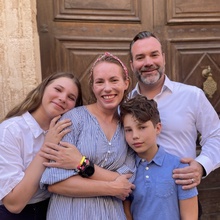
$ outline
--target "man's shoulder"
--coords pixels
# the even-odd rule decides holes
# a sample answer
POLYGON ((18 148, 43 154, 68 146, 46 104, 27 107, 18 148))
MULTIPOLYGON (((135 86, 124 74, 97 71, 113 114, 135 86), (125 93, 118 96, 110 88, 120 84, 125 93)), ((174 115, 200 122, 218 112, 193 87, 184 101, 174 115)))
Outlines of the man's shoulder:
POLYGON ((191 85, 180 82, 173 81, 169 81, 173 84, 173 86, 177 87, 182 88, 193 91, 199 91, 202 90, 198 87, 194 85, 191 85))
POLYGON ((190 94, 188 95, 198 97, 202 94, 200 93, 205 93, 200 88, 194 85, 190 85, 179 82, 171 81, 172 87, 172 91, 175 93, 185 95, 190 94))

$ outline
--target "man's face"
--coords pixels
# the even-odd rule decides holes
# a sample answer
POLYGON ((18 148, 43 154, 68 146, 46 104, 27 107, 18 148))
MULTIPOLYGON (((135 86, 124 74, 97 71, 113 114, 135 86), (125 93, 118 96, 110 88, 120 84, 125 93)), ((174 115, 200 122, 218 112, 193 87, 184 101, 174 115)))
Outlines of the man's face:
POLYGON ((138 80, 139 81, 146 85, 152 85, 156 83, 161 77, 164 74, 165 70, 165 58, 163 53, 162 52, 161 45, 159 41, 155 38, 153 37, 149 37, 151 38, 146 38, 139 40, 136 41, 132 46, 131 51, 133 59, 133 61, 130 61, 131 67, 133 71, 136 75, 138 80))

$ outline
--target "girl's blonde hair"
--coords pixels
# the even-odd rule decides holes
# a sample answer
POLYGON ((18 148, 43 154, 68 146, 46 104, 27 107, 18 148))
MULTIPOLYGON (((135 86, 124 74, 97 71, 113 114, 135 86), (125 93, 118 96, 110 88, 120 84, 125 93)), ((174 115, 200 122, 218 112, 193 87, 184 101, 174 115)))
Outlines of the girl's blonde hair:
POLYGON ((45 88, 55 80, 59 78, 64 77, 71 79, 74 82, 78 89, 78 96, 76 102, 76 106, 80 106, 83 104, 81 86, 79 81, 72 73, 64 72, 60 72, 51 75, 45 78, 36 88, 29 92, 25 99, 19 104, 9 111, 3 120, 4 120, 8 119, 12 117, 19 116, 28 111, 30 113, 34 112, 37 108, 38 109, 42 102, 42 99, 44 94, 45 88))

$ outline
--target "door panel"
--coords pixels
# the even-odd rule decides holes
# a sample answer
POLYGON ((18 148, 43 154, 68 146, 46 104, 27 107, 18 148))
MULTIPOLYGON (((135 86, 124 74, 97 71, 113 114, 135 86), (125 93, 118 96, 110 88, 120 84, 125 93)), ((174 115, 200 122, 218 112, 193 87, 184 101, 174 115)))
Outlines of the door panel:
MULTIPOLYGON (((87 103, 88 91, 86 82, 87 82, 86 76, 91 65, 101 53, 108 51, 118 56, 129 66, 129 45, 131 37, 143 29, 151 29, 151 13, 141 15, 141 7, 147 5, 152 6, 152 2, 148 0, 122 0, 118 1, 114 0, 118 4, 112 4, 112 1, 90 0, 85 1, 69 0, 54 1, 50 0, 45 1, 37 0, 38 14, 38 26, 40 39, 42 70, 43 78, 51 73, 58 71, 69 71, 74 72, 81 82, 83 87, 83 92, 84 102, 87 103)), ((135 79, 131 74, 134 86, 135 79)))
MULTIPOLYGON (((37 18, 40 41, 42 72, 43 78, 49 74, 56 71, 69 71, 74 73, 79 79, 82 85, 84 102, 87 103, 87 99, 89 92, 87 84, 87 75, 92 64, 101 53, 108 51, 118 56, 129 68, 134 87, 136 81, 131 72, 129 62, 129 44, 133 37, 140 31, 145 30, 149 30, 158 35, 162 43, 166 56, 166 74, 173 80, 197 86, 203 89, 203 83, 207 80, 202 76, 202 71, 210 66, 213 79, 217 84, 217 90, 209 100, 220 115, 220 12, 220 7, 219 0, 208 0, 204 1, 198 0, 116 0, 109 1, 97 0, 37 0, 37 6, 38 14, 37 18)), ((207 220, 212 219, 220 219, 220 170, 218 169, 203 180, 199 188, 199 194, 203 208, 203 219, 207 220)))

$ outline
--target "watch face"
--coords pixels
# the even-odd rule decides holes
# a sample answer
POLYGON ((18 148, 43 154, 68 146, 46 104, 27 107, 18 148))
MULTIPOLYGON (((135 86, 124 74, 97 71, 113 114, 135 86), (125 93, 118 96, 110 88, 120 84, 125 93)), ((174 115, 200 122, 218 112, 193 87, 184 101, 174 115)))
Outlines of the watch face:
POLYGON ((86 167, 84 173, 88 176, 90 176, 94 174, 94 167, 89 165, 90 166, 86 167))
POLYGON ((95 170, 94 165, 90 160, 88 165, 87 163, 82 171, 81 169, 81 172, 79 174, 83 177, 89 177, 93 175, 95 170))

